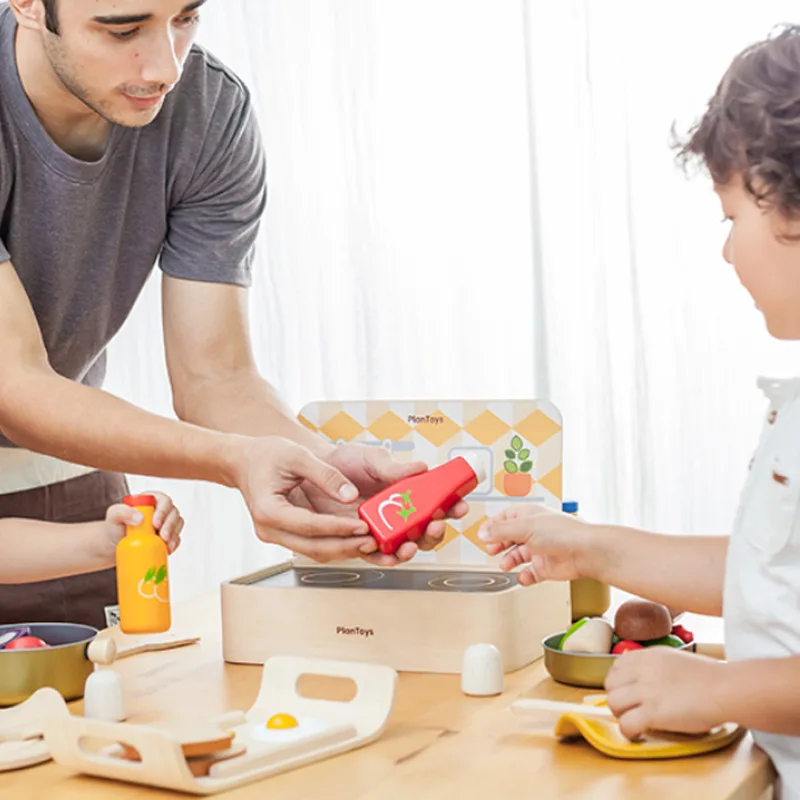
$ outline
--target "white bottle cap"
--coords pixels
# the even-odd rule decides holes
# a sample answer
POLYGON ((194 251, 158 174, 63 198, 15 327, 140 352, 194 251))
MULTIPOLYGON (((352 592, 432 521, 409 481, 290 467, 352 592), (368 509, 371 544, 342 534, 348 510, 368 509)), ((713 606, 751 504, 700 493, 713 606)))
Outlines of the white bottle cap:
POLYGON ((504 676, 501 653, 494 645, 482 643, 470 645, 465 651, 462 665, 461 688, 464 693, 471 696, 490 696, 502 693, 504 684, 504 676))
POLYGON ((483 483, 487 478, 487 472, 477 454, 467 452, 461 456, 469 465, 475 474, 479 484, 483 483))

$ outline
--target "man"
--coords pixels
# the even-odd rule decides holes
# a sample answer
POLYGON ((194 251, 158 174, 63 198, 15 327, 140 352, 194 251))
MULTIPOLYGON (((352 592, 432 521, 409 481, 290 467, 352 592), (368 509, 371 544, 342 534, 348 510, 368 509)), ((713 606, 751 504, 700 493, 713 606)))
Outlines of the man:
MULTIPOLYGON (((125 491, 123 472, 209 481, 237 488, 247 503, 259 537, 321 561, 359 556, 386 567, 411 558, 417 547, 409 543, 394 557, 382 556, 355 513, 358 499, 425 466, 397 464, 380 448, 334 447, 296 423, 254 365, 248 334, 247 299, 253 245, 265 200, 265 164, 248 91, 231 71, 193 43, 201 0, 11 0, 0 8, 0 433, 0 516, 22 516, 75 522, 97 517, 125 491), (156 261, 163 274, 163 322, 176 421, 154 416, 101 391, 105 347, 126 318, 156 261)), ((103 626, 115 601, 115 573, 111 570, 25 588, 0 586, 0 623, 60 619, 103 626)), ((445 531, 441 521, 431 526, 419 547, 432 548, 445 531)))

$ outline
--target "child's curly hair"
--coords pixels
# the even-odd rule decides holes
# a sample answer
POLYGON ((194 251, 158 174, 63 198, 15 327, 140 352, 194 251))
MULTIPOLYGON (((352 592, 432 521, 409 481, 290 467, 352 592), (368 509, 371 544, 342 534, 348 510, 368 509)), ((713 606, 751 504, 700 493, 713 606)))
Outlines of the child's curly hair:
POLYGON ((688 140, 679 145, 678 159, 685 165, 698 160, 704 164, 717 184, 723 185, 736 175, 741 176, 745 188, 759 204, 777 209, 789 219, 800 218, 800 26, 782 26, 770 37, 747 48, 736 57, 724 75, 701 120, 690 132, 688 140))

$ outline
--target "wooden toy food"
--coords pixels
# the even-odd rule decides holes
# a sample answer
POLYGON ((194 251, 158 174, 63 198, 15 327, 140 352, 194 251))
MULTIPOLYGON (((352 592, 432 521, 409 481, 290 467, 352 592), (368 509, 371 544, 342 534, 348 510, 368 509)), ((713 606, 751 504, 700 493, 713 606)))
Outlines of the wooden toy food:
POLYGON ((142 515, 142 522, 138 525, 128 525, 125 537, 117 544, 116 555, 117 579, 121 630, 127 634, 160 633, 169 630, 171 623, 168 571, 168 550, 166 544, 158 535, 152 523, 157 499, 153 495, 125 496, 125 504, 137 509, 142 515))
POLYGON ((46 642, 39 638, 34 636, 23 636, 15 639, 8 643, 3 649, 7 650, 24 649, 46 648, 50 646, 46 642))
POLYGON ((458 456, 432 469, 404 479, 388 487, 363 503, 358 510, 359 516, 368 526, 383 553, 392 554, 406 541, 414 541, 422 536, 431 520, 441 519, 452 506, 475 489, 487 477, 484 469, 466 458, 458 456))
POLYGON ((605 619, 597 617, 595 618, 585 618, 575 623, 564 635, 560 644, 560 648, 563 652, 574 653, 608 654, 611 649, 614 631, 610 623, 605 619))
POLYGON ((638 642, 627 640, 621 640, 612 647, 611 653, 615 655, 619 655, 633 650, 644 649, 644 645, 638 642))
POLYGON ((643 599, 631 599, 621 604, 616 613, 614 621, 614 633, 622 640, 641 642, 656 640, 667 636, 671 633, 673 625, 670 613, 666 606, 643 599))

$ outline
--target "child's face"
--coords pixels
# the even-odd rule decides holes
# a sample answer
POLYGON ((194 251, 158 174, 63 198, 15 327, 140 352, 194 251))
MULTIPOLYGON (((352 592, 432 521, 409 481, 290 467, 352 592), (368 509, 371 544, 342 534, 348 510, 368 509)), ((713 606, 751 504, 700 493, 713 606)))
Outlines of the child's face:
POLYGON ((737 176, 724 185, 714 187, 721 200, 724 216, 730 220, 730 230, 723 248, 723 256, 734 268, 742 284, 747 290, 764 316, 769 333, 777 339, 800 339, 800 242, 782 238, 800 236, 800 222, 788 220, 777 211, 761 208, 743 186, 741 178, 737 176))

